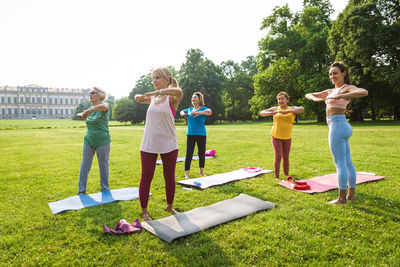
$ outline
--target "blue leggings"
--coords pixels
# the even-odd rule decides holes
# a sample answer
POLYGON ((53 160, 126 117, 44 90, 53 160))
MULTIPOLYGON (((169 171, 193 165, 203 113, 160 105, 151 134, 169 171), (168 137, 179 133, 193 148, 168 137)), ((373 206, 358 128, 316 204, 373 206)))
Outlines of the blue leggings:
POLYGON ((345 114, 336 114, 327 117, 327 121, 329 128, 329 146, 333 157, 337 172, 339 189, 342 190, 347 190, 347 183, 351 189, 356 187, 356 172, 350 154, 349 139, 352 134, 352 129, 351 125, 347 122, 345 114))

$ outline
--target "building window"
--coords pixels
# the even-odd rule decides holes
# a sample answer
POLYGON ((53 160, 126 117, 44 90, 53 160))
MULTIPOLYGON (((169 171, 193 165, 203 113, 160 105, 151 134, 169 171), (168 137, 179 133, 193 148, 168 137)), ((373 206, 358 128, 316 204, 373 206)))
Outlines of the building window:
POLYGON ((37 112, 36 109, 33 108, 32 111, 32 115, 36 115, 37 112))
POLYGON ((52 115, 53 114, 53 110, 51 109, 49 109, 49 115, 52 115))
POLYGON ((1 97, 1 103, 5 103, 5 98, 3 97, 1 97))
POLYGON ((39 103, 41 103, 41 98, 39 96, 37 99, 38 104, 39 103))
POLYGON ((63 109, 60 109, 60 114, 63 115, 63 109))
POLYGON ((24 114, 24 108, 21 108, 20 111, 23 116, 24 114))
POLYGON ((64 99, 60 98, 60 104, 63 104, 63 100, 64 99))
POLYGON ((52 104, 52 98, 49 98, 49 104, 52 104))
POLYGON ((83 103, 83 99, 80 99, 80 103, 83 103))
POLYGON ((65 102, 65 104, 68 104, 68 99, 66 97, 65 102))
POLYGON ((46 115, 47 115, 47 109, 45 107, 43 110, 43 114, 46 115))
POLYGON ((65 114, 68 115, 68 109, 65 109, 65 114))
POLYGON ((78 98, 75 99, 75 104, 78 104, 78 98))
POLYGON ((11 97, 8 97, 8 103, 11 103, 11 97))
POLYGON ((14 97, 14 103, 17 103, 17 97, 14 97))
POLYGON ((30 98, 28 97, 26 97, 26 103, 30 103, 30 98))
MULTIPOLYGON (((57 98, 54 98, 54 103, 57 104, 57 98)), ((56 112, 56 114, 57 114, 57 113, 56 112)))
POLYGON ((11 115, 12 113, 12 109, 10 108, 8 108, 8 115, 11 115))
POLYGON ((14 108, 14 114, 18 114, 18 109, 16 108, 14 108))
POLYGON ((20 103, 24 103, 24 97, 20 97, 20 103))
POLYGON ((55 115, 58 115, 58 109, 55 109, 55 115))
POLYGON ((41 109, 38 109, 38 114, 41 115, 41 109))
POLYGON ((32 97, 32 103, 35 103, 35 97, 32 97))
POLYGON ((70 104, 73 104, 73 98, 70 99, 70 104))
POLYGON ((43 101, 43 103, 46 103, 46 98, 44 96, 43 101))
POLYGON ((74 109, 71 109, 71 115, 75 114, 74 113, 74 109))
POLYGON ((5 109, 6 108, 2 108, 2 115, 5 115, 6 114, 5 109))

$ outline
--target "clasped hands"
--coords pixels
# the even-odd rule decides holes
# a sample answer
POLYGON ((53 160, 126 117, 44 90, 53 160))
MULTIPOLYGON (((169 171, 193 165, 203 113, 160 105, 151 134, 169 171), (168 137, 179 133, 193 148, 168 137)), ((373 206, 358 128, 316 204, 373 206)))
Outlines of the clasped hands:
POLYGON ((85 119, 91 114, 91 110, 85 110, 82 112, 75 115, 80 119, 85 119))
POLYGON ((153 96, 157 96, 161 95, 160 90, 154 90, 156 91, 147 92, 142 95, 145 97, 153 96))
POLYGON ((316 97, 313 99, 315 102, 322 102, 326 100, 333 99, 346 99, 348 98, 343 95, 336 95, 334 96, 328 96, 324 98, 320 98, 316 97))

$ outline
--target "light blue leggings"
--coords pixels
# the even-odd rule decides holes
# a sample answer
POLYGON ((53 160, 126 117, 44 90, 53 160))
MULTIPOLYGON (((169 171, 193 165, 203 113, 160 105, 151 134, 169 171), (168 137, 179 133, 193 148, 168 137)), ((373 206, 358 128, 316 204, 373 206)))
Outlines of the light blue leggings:
POLYGON ((109 165, 110 143, 102 146, 90 146, 84 143, 83 146, 81 167, 80 167, 78 187, 78 194, 84 194, 86 190, 87 183, 89 171, 90 171, 93 159, 95 152, 97 155, 100 174, 100 183, 101 191, 109 190, 109 165))
POLYGON ((345 114, 336 114, 327 117, 327 121, 329 128, 329 146, 333 157, 337 172, 339 189, 342 190, 347 190, 347 183, 351 189, 356 187, 356 172, 350 154, 349 139, 352 134, 352 129, 351 125, 347 122, 345 114))

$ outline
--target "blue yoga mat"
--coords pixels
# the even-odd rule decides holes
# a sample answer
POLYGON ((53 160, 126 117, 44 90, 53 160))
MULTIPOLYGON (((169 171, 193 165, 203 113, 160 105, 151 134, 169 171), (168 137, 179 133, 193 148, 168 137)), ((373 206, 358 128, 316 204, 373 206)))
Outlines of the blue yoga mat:
POLYGON ((98 205, 105 204, 117 201, 126 201, 135 199, 139 198, 139 191, 137 187, 131 187, 129 188, 124 188, 104 191, 96 193, 90 194, 79 195, 71 197, 61 200, 49 203, 50 208, 53 214, 57 214, 64 211, 71 210, 77 210, 98 205))

